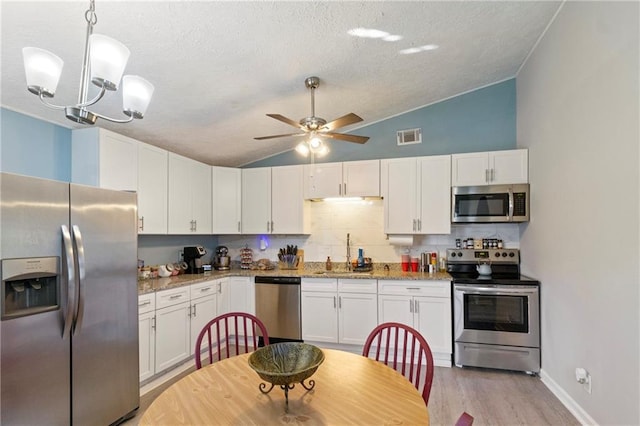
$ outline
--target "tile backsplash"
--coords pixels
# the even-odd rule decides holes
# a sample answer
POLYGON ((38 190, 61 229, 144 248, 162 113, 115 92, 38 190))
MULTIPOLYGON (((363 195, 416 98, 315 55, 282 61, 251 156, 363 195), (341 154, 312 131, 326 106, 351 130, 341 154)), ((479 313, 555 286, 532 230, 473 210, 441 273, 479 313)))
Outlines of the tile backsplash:
POLYGON ((304 250, 306 262, 323 262, 330 256, 334 264, 346 261, 346 237, 350 234, 352 258, 357 256, 359 246, 363 249, 366 257, 371 257, 374 263, 386 262, 391 263, 399 262, 402 254, 408 253, 418 258, 420 253, 426 251, 437 251, 443 254, 447 248, 455 247, 455 238, 498 238, 503 240, 505 248, 519 248, 520 224, 483 224, 453 225, 450 235, 414 235, 412 247, 391 245, 383 229, 383 200, 364 200, 352 202, 311 202, 311 234, 302 236, 276 235, 253 235, 249 236, 235 235, 218 235, 218 243, 227 246, 233 261, 239 261, 239 250, 247 246, 254 251, 254 260, 265 258, 276 261, 279 248, 289 245, 296 245, 304 250), (269 246, 264 250, 260 250, 261 239, 269 246))

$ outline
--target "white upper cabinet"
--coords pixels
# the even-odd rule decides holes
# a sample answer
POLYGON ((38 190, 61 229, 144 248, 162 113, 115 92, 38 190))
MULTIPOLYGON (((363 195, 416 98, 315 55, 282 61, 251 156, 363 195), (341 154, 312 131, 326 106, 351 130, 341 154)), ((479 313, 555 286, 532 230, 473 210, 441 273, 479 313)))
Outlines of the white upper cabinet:
POLYGON ((168 206, 167 202, 168 180, 168 153, 166 150, 143 143, 138 143, 138 234, 167 234, 167 212, 168 206))
POLYGON ((384 232, 388 234, 412 234, 417 232, 416 225, 418 206, 418 201, 417 196, 418 192, 417 167, 417 162, 415 158, 400 158, 396 159, 387 159, 381 161, 381 170, 382 194, 384 202, 384 232))
POLYGON ((388 234, 450 234, 450 187, 451 159, 449 155, 425 157, 388 159, 381 161, 381 180, 382 194, 384 201, 384 232, 388 234))
POLYGON ((211 166, 196 161, 173 153, 169 153, 168 166, 168 234, 211 234, 211 199, 212 195, 211 166))
POLYGON ((241 224, 242 234, 262 234, 271 232, 271 168, 252 168, 250 169, 242 169, 242 184, 241 197, 242 201, 241 214, 242 219, 241 224))
POLYGON ((342 177, 342 163, 322 163, 318 164, 310 164, 304 165, 305 199, 315 199, 333 197, 338 197, 342 195, 343 180, 342 177))
POLYGON ((283 167, 242 169, 242 222, 241 226, 243 234, 305 234, 309 232, 310 220, 309 203, 303 199, 303 166, 281 166, 283 167))
POLYGON ((305 199, 316 199, 334 197, 343 197, 368 196, 375 197, 380 196, 380 160, 365 160, 337 163, 325 163, 305 165, 304 179, 305 199))
POLYGON ((308 234, 310 231, 310 208, 309 201, 304 201, 303 190, 303 177, 304 167, 300 165, 291 166, 273 167, 271 170, 271 177, 272 181, 271 190, 271 233, 276 234, 308 234))
POLYGON ((225 167, 220 167, 214 166, 212 169, 212 234, 239 234, 241 231, 241 182, 242 178, 241 169, 225 167))
POLYGON ((452 155, 452 169, 451 186, 465 186, 499 184, 528 183, 528 149, 511 150, 457 154, 452 155))
POLYGON ((419 197, 420 203, 418 230, 420 234, 450 234, 451 230, 451 186, 450 182, 451 168, 451 159, 450 155, 443 155, 439 156, 431 156, 418 158, 419 185, 420 189, 419 197))
POLYGON ((71 170, 72 182, 109 189, 132 191, 137 191, 138 167, 138 141, 100 128, 72 130, 72 165, 71 170))

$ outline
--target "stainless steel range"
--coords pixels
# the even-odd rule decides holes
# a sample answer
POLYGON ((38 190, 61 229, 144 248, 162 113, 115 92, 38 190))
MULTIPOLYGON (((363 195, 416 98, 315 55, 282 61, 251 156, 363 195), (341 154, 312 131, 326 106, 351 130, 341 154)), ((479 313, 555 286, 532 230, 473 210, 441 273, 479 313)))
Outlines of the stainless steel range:
POLYGON ((447 270, 453 278, 454 361, 457 366, 469 366, 524 371, 531 375, 540 372, 540 330, 539 281, 520 275, 520 258, 518 249, 448 249, 447 254, 447 270))

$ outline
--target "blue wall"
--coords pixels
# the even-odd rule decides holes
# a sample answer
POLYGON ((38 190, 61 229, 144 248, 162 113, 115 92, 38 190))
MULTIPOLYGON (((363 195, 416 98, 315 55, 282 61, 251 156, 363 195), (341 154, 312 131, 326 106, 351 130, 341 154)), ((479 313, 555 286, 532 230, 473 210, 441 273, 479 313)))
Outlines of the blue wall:
MULTIPOLYGON (((409 112, 357 129, 351 133, 369 136, 369 141, 363 145, 333 140, 329 141, 331 152, 325 157, 315 162, 333 162, 384 158, 407 157, 481 151, 499 150, 516 148, 516 90, 515 79, 511 79, 409 112), (422 143, 398 147, 396 141, 396 131, 413 128, 422 128, 422 143)), ((0 152, 0 170, 4 171, 70 182, 71 174, 71 130, 2 108, 0 112, 1 127, 0 152)), ((244 166, 257 167, 308 163, 310 159, 302 157, 293 150, 244 166)))
POLYGON ((71 178, 71 130, 3 108, 0 111, 0 171, 69 182, 71 178))
MULTIPOLYGON (((418 156, 511 149, 516 148, 516 90, 515 79, 511 79, 452 98, 357 129, 349 133, 371 137, 365 145, 329 140, 330 152, 326 157, 314 160, 318 162, 330 162, 418 156), (422 143, 398 147, 396 140, 396 131, 414 128, 422 128, 422 143)), ((308 163, 309 159, 301 156, 294 151, 290 151, 243 166, 245 167, 261 167, 308 163)))

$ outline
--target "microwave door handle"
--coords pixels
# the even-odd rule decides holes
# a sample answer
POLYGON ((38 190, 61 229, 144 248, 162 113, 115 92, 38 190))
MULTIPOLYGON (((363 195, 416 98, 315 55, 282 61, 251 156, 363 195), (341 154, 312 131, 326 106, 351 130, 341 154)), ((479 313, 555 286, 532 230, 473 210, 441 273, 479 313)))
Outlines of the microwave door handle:
POLYGON ((61 225, 63 247, 62 260, 66 278, 67 296, 66 308, 64 314, 63 331, 62 338, 66 340, 70 335, 74 317, 77 293, 75 282, 75 262, 71 238, 69 230, 66 225, 61 225))
POLYGON ((74 336, 79 333, 82 326, 85 300, 85 278, 86 274, 85 259, 84 246, 82 236, 78 226, 74 225, 72 229, 75 243, 78 267, 78 275, 77 279, 78 285, 78 291, 76 317, 74 328, 74 336))
POLYGON ((514 195, 513 190, 511 187, 509 190, 509 212, 508 217, 509 221, 513 221, 514 205, 514 195))

